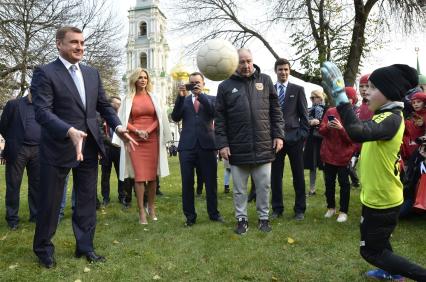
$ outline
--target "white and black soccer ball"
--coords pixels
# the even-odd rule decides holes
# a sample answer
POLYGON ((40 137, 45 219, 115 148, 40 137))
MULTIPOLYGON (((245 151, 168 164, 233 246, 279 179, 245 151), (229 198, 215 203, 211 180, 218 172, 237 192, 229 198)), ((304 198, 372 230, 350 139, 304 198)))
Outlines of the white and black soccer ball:
POLYGON ((222 39, 213 39, 206 42, 199 50, 197 54, 197 64, 199 69, 204 76, 211 80, 216 81, 220 81, 224 80, 228 78, 236 71, 238 64, 238 55, 237 50, 229 41, 222 39))

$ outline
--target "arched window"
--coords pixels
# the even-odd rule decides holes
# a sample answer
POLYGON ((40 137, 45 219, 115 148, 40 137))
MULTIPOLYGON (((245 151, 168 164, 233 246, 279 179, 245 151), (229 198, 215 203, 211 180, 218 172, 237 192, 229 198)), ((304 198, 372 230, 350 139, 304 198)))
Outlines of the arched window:
POLYGON ((147 54, 143 52, 142 54, 141 52, 140 59, 140 67, 145 68, 147 68, 147 54))
POLYGON ((143 21, 140 24, 139 29, 140 27, 139 36, 146 36, 147 34, 147 23, 143 21))

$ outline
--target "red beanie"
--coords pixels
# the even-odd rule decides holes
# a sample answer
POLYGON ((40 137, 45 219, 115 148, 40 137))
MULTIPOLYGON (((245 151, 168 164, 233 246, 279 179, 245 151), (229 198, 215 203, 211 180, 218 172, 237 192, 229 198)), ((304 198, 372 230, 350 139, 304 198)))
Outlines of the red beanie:
POLYGON ((357 103, 358 99, 357 97, 356 90, 352 87, 345 87, 345 91, 348 98, 352 100, 352 103, 353 105, 357 103))
POLYGON ((426 103, 426 93, 422 92, 418 92, 414 94, 413 94, 410 99, 411 101, 417 99, 422 101, 426 103))
POLYGON ((368 81, 370 74, 366 74, 362 76, 361 76, 359 84, 361 85, 362 84, 368 84, 368 81))

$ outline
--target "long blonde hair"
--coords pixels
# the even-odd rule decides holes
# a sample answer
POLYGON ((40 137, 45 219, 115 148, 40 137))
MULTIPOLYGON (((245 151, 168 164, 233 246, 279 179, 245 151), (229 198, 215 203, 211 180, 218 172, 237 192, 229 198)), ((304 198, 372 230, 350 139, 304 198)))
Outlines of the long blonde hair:
POLYGON ((151 92, 152 91, 152 87, 151 80, 148 70, 147 70, 143 68, 136 68, 129 76, 128 82, 129 90, 129 95, 134 95, 136 92, 136 88, 135 84, 139 77, 141 72, 144 72, 147 76, 147 80, 148 80, 146 88, 147 92, 151 92))

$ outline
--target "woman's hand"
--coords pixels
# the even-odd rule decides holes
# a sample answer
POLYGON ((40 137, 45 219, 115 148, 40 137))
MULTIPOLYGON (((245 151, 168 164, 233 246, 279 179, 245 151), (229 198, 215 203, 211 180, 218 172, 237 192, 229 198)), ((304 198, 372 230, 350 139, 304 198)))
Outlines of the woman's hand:
POLYGON ((148 131, 142 130, 136 130, 136 134, 143 140, 147 140, 149 136, 149 135, 148 131))
POLYGON ((309 120, 309 122, 310 126, 315 126, 320 124, 320 121, 317 119, 313 119, 309 120))

